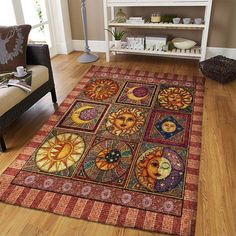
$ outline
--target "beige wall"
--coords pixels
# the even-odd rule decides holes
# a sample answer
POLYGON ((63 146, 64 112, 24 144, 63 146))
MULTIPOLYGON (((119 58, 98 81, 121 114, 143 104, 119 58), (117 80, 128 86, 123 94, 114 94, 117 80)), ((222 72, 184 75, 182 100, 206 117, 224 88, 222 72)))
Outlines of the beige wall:
MULTIPOLYGON (((211 21, 210 29, 208 46, 213 47, 236 48, 236 0, 213 0, 213 5, 211 21)), ((103 10, 103 0, 87 0, 88 30, 88 36, 90 40, 104 40, 104 33, 103 10)), ((71 23, 72 33, 72 39, 77 40, 83 39, 83 35, 81 19, 80 6, 81 0, 69 0, 69 6, 71 23)), ((196 10, 188 9, 183 9, 179 8, 175 10, 180 15, 188 16, 192 17, 202 15, 202 9, 198 8, 196 10)), ((173 31, 174 36, 181 36, 200 39, 200 35, 195 32, 192 32, 188 34, 185 32, 173 31)), ((134 9, 131 11, 131 15, 140 14, 144 15, 141 9, 135 8, 135 14, 134 9)), ((150 9, 146 9, 146 14, 149 15, 153 10, 149 8, 150 9)), ((164 8, 163 11, 168 12, 168 8, 164 8)), ((173 9, 169 9, 169 11, 174 11, 174 7, 173 9)), ((166 32, 164 32, 157 32, 162 34, 166 32)))

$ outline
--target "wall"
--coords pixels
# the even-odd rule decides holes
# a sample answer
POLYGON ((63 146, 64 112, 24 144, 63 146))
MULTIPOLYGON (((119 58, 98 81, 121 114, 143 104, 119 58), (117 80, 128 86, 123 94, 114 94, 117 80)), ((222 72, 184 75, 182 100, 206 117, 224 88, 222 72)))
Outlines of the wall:
MULTIPOLYGON (((104 30, 103 9, 103 0, 87 0, 87 12, 88 34, 88 38, 91 40, 104 40, 104 30)), ((83 33, 81 15, 81 1, 79 0, 69 0, 69 9, 71 22, 72 34, 72 39, 74 40, 78 40, 83 39, 83 33)))
POLYGON ((212 47, 232 48, 236 48, 236 0, 213 0, 213 6, 211 20, 210 30, 209 37, 209 41, 208 45, 212 47))
MULTIPOLYGON (((211 21, 209 36, 208 47, 232 48, 236 48, 236 0, 213 0, 213 5, 211 21)), ((91 40, 104 40, 104 34, 103 11, 103 0, 87 0, 88 30, 88 38, 91 40)), ((83 39, 82 22, 81 24, 80 1, 78 0, 69 0, 69 7, 71 23, 72 33, 72 40, 78 40, 83 39)), ((190 9, 190 11, 185 12, 186 17, 188 15, 192 16, 199 11, 194 11, 190 9)), ((190 36, 193 36, 192 32, 190 36)), ((139 9, 136 10, 139 11, 139 9)))

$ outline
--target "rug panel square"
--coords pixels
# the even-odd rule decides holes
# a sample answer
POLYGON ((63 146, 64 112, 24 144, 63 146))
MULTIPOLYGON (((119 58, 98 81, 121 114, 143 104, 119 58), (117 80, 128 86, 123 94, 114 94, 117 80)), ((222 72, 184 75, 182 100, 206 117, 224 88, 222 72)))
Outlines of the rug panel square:
POLYGON ((171 146, 171 147, 158 144, 144 142, 141 146, 138 153, 137 157, 128 181, 127 188, 142 192, 148 193, 151 195, 157 195, 174 198, 183 199, 184 185, 185 179, 186 165, 188 154, 187 149, 171 146))
POLYGON ((127 81, 118 98, 117 99, 116 103, 127 104, 135 105, 139 106, 150 107, 152 103, 153 98, 157 89, 157 85, 152 84, 140 83, 131 82, 127 81))
POLYGON ((187 148, 188 146, 189 136, 190 130, 191 118, 190 114, 185 113, 159 110, 154 109, 151 114, 146 130, 144 137, 144 140, 148 142, 158 143, 171 145, 183 147, 187 148))
POLYGON ((136 152, 138 148, 138 144, 133 142, 107 138, 97 136, 85 156, 83 160, 79 166, 74 174, 73 178, 80 180, 89 181, 98 184, 104 184, 108 186, 117 186, 124 187, 133 162, 135 158, 136 152))
MULTIPOLYGON (((33 172, 39 172, 37 173, 47 174, 64 177, 71 177, 76 168, 76 167, 81 160, 84 154, 90 145, 92 141, 93 137, 91 134, 87 134, 60 129, 53 129, 38 148, 37 148, 33 154, 23 167, 22 170, 33 172)), ((31 179, 28 180, 31 181, 31 179)))
POLYGON ((93 101, 107 103, 112 103, 116 101, 118 95, 122 89, 126 81, 109 78, 107 78, 103 76, 104 77, 92 77, 87 83, 80 94, 77 97, 77 99, 88 101, 93 101))
POLYGON ((57 127, 71 130, 75 130, 88 132, 95 133, 107 110, 108 110, 109 106, 108 104, 102 104, 94 102, 86 102, 84 101, 76 100, 70 108, 66 113, 61 119, 58 124, 57 127))
POLYGON ((192 113, 194 101, 194 96, 195 90, 193 87, 189 86, 188 87, 184 86, 169 85, 165 84, 161 84, 160 87, 154 107, 162 110, 177 111, 189 113, 192 113))
POLYGON ((113 104, 110 108, 98 130, 97 134, 103 137, 110 138, 116 138, 122 140, 128 140, 131 142, 140 142, 145 131, 147 120, 151 110, 148 108, 134 106, 113 104))

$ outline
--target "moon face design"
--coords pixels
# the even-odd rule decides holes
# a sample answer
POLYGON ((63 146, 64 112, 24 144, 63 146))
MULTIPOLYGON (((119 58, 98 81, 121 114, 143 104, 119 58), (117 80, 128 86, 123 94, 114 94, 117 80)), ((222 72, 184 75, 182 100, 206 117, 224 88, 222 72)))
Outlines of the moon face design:
POLYGON ((77 124, 86 124, 90 122, 97 117, 98 113, 94 106, 91 106, 87 105, 89 106, 84 106, 79 108, 75 110, 71 116, 72 121, 76 123, 77 124))
POLYGON ((172 169, 171 164, 169 160, 163 157, 160 160, 159 164, 158 173, 159 173, 157 177, 158 180, 164 179, 168 177, 170 174, 172 169))
POLYGON ((173 116, 168 116, 162 120, 158 120, 157 124, 155 126, 157 130, 165 139, 169 139, 183 131, 184 129, 173 116))
POLYGON ((71 166, 78 162, 84 152, 85 146, 84 140, 79 135, 70 133, 63 133, 65 134, 60 134, 53 137, 46 141, 39 149, 36 154, 36 159, 35 157, 37 167, 41 170, 45 172, 52 173, 61 171, 67 169, 71 166))
POLYGON ((140 184, 147 189, 153 192, 159 192, 159 193, 168 191, 176 187, 181 181, 183 177, 184 171, 184 163, 182 159, 177 152, 169 148, 156 147, 158 148, 153 148, 148 150, 141 155, 138 159, 136 163, 136 171, 135 169, 136 176, 140 184))
POLYGON ((165 121, 162 125, 162 130, 167 133, 170 133, 175 132, 177 127, 175 123, 171 121, 165 121))
POLYGON ((148 88, 147 88, 143 86, 141 87, 134 87, 129 89, 127 93, 127 97, 132 100, 136 101, 140 101, 148 97, 149 93, 148 88))

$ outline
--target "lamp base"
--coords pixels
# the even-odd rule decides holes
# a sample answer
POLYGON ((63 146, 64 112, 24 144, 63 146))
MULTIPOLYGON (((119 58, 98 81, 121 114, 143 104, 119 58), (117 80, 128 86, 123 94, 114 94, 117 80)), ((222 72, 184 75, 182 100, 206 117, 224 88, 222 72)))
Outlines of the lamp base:
POLYGON ((90 53, 84 53, 84 54, 80 56, 77 60, 78 62, 84 64, 94 62, 98 60, 99 58, 98 56, 90 53))

